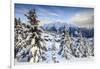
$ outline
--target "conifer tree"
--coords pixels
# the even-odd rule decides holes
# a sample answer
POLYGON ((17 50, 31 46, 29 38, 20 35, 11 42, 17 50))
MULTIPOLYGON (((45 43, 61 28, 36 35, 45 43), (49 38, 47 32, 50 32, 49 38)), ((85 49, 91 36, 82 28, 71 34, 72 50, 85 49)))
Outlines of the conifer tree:
POLYGON ((35 41, 34 47, 35 46, 39 49, 35 51, 35 55, 36 54, 33 58, 35 60, 39 60, 37 61, 32 61, 35 62, 40 62, 41 57, 42 59, 41 55, 42 57, 41 53, 43 52, 41 52, 43 49, 40 43, 41 41, 41 30, 39 30, 39 23, 38 25, 39 21, 37 18, 36 10, 35 9, 31 10, 28 10, 30 11, 26 14, 25 15, 27 18, 32 27, 32 30, 31 30, 33 34, 33 38, 35 41), (37 56, 38 59, 36 59, 37 56))
POLYGON ((38 25, 39 20, 37 20, 36 10, 34 9, 32 10, 28 10, 30 11, 26 14, 25 15, 29 21, 30 24, 33 25, 38 25))

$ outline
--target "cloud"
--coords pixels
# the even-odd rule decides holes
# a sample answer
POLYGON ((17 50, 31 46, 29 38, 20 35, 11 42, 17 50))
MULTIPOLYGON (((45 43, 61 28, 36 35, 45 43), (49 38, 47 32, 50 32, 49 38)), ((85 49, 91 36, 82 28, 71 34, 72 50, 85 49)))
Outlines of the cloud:
POLYGON ((50 11, 46 9, 40 8, 38 9, 38 13, 37 13, 39 17, 38 18, 40 21, 40 25, 41 25, 54 22, 61 21, 62 21, 61 16, 56 12, 50 11))
POLYGON ((52 10, 52 12, 46 9, 40 8, 38 10, 38 15, 41 17, 60 17, 60 16, 57 12, 53 12, 52 10))
POLYGON ((20 8, 22 9, 15 9, 15 13, 20 14, 24 14, 28 12, 29 11, 25 8, 20 8))
POLYGON ((75 24, 81 27, 93 27, 94 25, 94 12, 92 11, 83 11, 76 13, 70 20, 70 22, 75 24))

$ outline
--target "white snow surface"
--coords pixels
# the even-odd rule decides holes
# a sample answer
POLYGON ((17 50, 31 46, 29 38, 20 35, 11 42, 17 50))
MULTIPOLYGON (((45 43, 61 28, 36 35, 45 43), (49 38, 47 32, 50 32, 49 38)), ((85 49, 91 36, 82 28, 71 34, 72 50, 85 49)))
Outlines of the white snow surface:
MULTIPOLYGON (((30 37, 32 36, 32 32, 24 33, 24 31, 27 31, 27 28, 21 31, 19 28, 20 35, 19 33, 16 33, 17 32, 17 28, 16 27, 15 32, 15 38, 17 38, 17 41, 15 41, 15 49, 17 53, 15 54, 15 58, 16 62, 29 62, 29 63, 33 61, 33 63, 38 63, 36 62, 45 63, 59 63, 66 62, 70 60, 71 61, 79 59, 82 59, 92 57, 94 56, 94 49, 93 38, 89 38, 77 37, 68 37, 71 39, 71 43, 68 43, 69 39, 68 41, 64 38, 65 39, 61 39, 63 38, 62 34, 64 33, 60 34, 54 33, 53 32, 43 31, 41 34, 40 39, 43 39, 40 42, 41 47, 45 47, 47 50, 47 51, 40 49, 42 51, 40 52, 44 54, 41 55, 39 52, 39 48, 38 47, 34 49, 32 46, 34 46, 31 41, 28 41, 34 39, 34 38, 31 39, 30 37), (34 58, 33 53, 34 55, 36 50, 37 52, 36 57, 36 61, 34 58), (44 59, 40 57, 42 56, 45 57, 45 60, 42 60, 44 59), (78 42, 79 38, 82 41, 78 42), (22 35, 25 35, 26 39, 25 38, 23 39, 24 36, 22 35), (17 37, 18 35, 18 39, 17 37), (62 48, 62 52, 61 50, 62 48), (28 43, 30 44, 27 44, 28 43)), ((35 43, 34 40, 33 42, 35 43)))

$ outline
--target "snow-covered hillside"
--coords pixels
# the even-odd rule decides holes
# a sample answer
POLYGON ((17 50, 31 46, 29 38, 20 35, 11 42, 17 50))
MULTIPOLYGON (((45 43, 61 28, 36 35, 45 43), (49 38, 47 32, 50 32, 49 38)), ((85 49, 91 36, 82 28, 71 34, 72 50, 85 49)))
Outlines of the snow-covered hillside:
POLYGON ((42 30, 40 34, 36 35, 38 34, 36 32, 32 32, 32 28, 30 25, 22 24, 18 25, 20 26, 15 27, 15 31, 14 29, 15 35, 15 42, 14 44, 15 48, 14 46, 15 50, 14 48, 15 54, 14 52, 15 58, 15 62, 21 62, 38 63, 54 63, 67 62, 68 60, 80 58, 86 58, 94 56, 94 41, 93 37, 91 38, 82 37, 82 34, 80 33, 76 33, 80 35, 79 37, 74 37, 70 35, 68 31, 63 31, 63 33, 59 33, 47 31, 45 29, 45 31, 40 28, 38 29, 42 30), (35 40, 37 39, 38 41, 35 40))

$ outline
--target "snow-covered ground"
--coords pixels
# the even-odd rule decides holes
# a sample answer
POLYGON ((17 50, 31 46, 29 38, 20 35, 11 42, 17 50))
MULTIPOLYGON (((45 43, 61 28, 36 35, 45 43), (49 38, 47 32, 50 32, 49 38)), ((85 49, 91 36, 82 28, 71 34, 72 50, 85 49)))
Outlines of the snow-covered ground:
MULTIPOLYGON (((51 33, 53 34, 49 33, 43 33, 44 37, 43 35, 42 38, 43 36, 46 44, 46 46, 48 50, 46 53, 48 59, 44 62, 48 63, 46 62, 50 63, 48 62, 65 62, 67 60, 77 60, 77 57, 73 56, 75 55, 70 54, 71 52, 70 50, 70 53, 67 53, 67 56, 70 58, 66 59, 61 55, 58 54, 58 51, 59 53, 61 46, 60 48, 62 39, 60 38, 62 38, 60 34, 51 33), (52 50, 53 46, 55 48, 56 49, 52 50), (53 60, 53 56, 55 58, 55 60, 53 60), (46 35, 48 37, 45 37, 46 35), (45 40, 46 39, 48 40, 45 40), (53 54, 54 54, 55 55, 53 55, 53 54)), ((85 41, 89 41, 87 42, 91 45, 85 48, 91 49, 90 48, 92 47, 89 47, 93 45, 93 42, 90 42, 94 39, 92 38, 88 38, 90 39, 84 38, 85 41)), ((77 38, 72 37, 73 41, 72 41, 75 46, 76 49, 80 47, 81 46, 76 45, 79 44, 75 42, 79 39, 77 38)), ((89 53, 86 57, 89 58, 87 57, 91 57, 91 55, 88 55, 93 53, 91 51, 87 52, 89 53)), ((82 56, 82 55, 81 53, 78 58, 85 58, 80 56, 82 56)), ((77 52, 80 52, 78 49, 77 52)), ((68 50, 68 48, 65 49, 68 50)), ((74 52, 76 52, 75 50, 74 52)), ((64 45, 64 44, 63 43, 63 45, 64 45)), ((83 50, 84 50, 84 49, 83 48, 83 50)))
POLYGON ((66 62, 70 60, 71 61, 79 59, 89 58, 94 56, 94 42, 93 38, 88 38, 82 37, 80 36, 81 37, 76 37, 70 36, 67 34, 61 33, 63 34, 52 33, 54 32, 45 31, 41 32, 40 37, 38 37, 38 34, 37 37, 39 38, 39 46, 35 44, 35 38, 33 37, 33 33, 31 32, 29 28, 25 28, 23 25, 22 28, 15 28, 15 55, 14 53, 15 57, 15 62, 20 62, 18 63, 22 62, 37 63, 57 63, 66 62))

